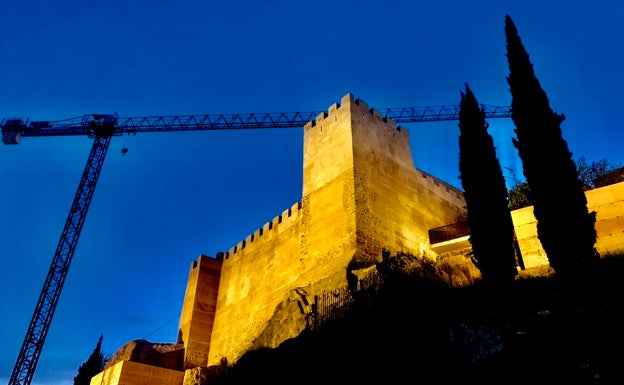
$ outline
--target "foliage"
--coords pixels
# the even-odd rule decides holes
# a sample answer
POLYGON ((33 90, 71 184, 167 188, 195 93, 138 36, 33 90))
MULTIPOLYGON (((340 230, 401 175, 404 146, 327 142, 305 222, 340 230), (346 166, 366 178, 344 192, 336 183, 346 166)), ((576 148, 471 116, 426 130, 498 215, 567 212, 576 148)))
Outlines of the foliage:
POLYGON ((375 264, 375 261, 374 261, 368 256, 362 253, 356 253, 349 262, 348 267, 348 271, 356 270, 366 268, 375 264))
POLYGON ((91 378, 102 371, 107 361, 107 359, 102 352, 101 348, 103 336, 101 335, 98 340, 96 346, 91 354, 85 362, 80 365, 77 375, 74 378, 74 385, 89 385, 91 381, 91 378))
POLYGON ((467 84, 465 93, 461 93, 459 120, 460 135, 459 140, 459 169, 467 207, 468 219, 473 256, 481 273, 483 281, 489 284, 506 285, 512 283, 517 273, 514 246, 514 228, 508 205, 507 190, 503 173, 496 155, 493 139, 487 132, 488 126, 485 120, 485 112, 480 108, 474 95, 467 84))
POLYGON ((595 183, 596 179, 604 176, 617 168, 613 165, 605 158, 589 163, 582 155, 577 161, 577 166, 578 176, 583 185, 587 189, 592 189, 596 187, 595 183))
POLYGON ((560 125, 566 117, 556 113, 550 108, 548 98, 535 75, 532 64, 511 18, 507 15, 505 21, 505 30, 507 45, 507 55, 510 73, 507 79, 512 97, 511 110, 511 117, 516 127, 513 143, 517 149, 523 165, 523 173, 530 188, 537 225, 538 236, 552 267, 557 274, 568 276, 576 275, 594 263, 598 257, 594 245, 596 241, 595 220, 595 212, 588 213, 586 197, 571 154, 563 137, 560 125))
POLYGON ((389 252, 385 251, 382 256, 382 261, 376 264, 376 268, 383 282, 393 285, 400 285, 407 283, 412 286, 446 286, 447 278, 446 273, 431 259, 423 256, 418 257, 408 253, 398 253, 392 256, 389 252))
MULTIPOLYGON (((584 190, 587 190, 599 187, 595 182, 605 176, 619 167, 613 165, 605 158, 590 163, 582 156, 577 159, 577 169, 578 177, 583 186, 584 190)), ((527 182, 516 181, 515 185, 509 190, 509 206, 510 210, 514 210, 532 205, 531 194, 530 188, 527 182)))
POLYGON ((514 210, 532 205, 530 188, 527 182, 519 182, 509 190, 508 196, 509 198, 509 209, 514 210))

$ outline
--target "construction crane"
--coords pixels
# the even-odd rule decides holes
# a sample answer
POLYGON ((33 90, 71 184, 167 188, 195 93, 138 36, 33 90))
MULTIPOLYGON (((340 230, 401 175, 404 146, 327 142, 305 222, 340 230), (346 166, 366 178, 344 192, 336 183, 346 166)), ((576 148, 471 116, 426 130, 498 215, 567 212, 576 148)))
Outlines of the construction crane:
MULTIPOLYGON (((221 114, 174 116, 133 117, 121 118, 116 114, 92 114, 59 121, 32 121, 26 118, 15 118, 3 119, 1 123, 3 143, 9 145, 19 144, 20 140, 25 137, 58 136, 71 136, 84 135, 94 139, 91 150, 57 247, 9 381, 9 385, 30 385, 57 305, 97 182, 112 137, 137 133, 205 130, 257 129, 278 128, 301 128, 309 121, 314 120, 321 112, 316 111, 304 113, 221 114)), ((459 105, 450 106, 391 108, 379 111, 385 119, 392 119, 396 124, 452 120, 458 120, 459 105)), ((511 115, 511 108, 485 105, 480 105, 488 118, 505 118, 511 115)))

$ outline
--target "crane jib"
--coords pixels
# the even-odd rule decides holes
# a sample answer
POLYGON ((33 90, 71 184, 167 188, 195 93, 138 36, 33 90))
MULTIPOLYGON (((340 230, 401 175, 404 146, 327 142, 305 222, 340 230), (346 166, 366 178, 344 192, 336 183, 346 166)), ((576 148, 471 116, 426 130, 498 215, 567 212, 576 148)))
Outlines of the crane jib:
MULTIPOLYGON (((93 114, 57 121, 32 121, 27 118, 17 118, 3 119, 0 125, 2 129, 2 140, 4 144, 19 144, 22 137, 53 136, 87 136, 93 138, 99 136, 115 136, 148 132, 160 132, 206 130, 295 128, 300 128, 310 121, 314 121, 321 111, 307 112, 227 114, 184 115, 119 118, 117 114, 93 114)), ((457 120, 459 115, 459 105, 448 106, 390 108, 378 110, 385 119, 392 119, 396 124, 452 120, 457 120)), ((505 118, 511 115, 510 107, 480 105, 487 118, 505 118)))

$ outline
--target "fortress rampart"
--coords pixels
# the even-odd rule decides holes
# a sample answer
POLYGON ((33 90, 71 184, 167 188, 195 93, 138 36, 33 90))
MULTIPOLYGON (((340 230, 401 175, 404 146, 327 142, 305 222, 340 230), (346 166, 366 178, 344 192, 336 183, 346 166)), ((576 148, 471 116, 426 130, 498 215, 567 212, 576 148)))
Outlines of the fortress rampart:
MULTIPOLYGON (((347 267, 354 258, 363 263, 372 263, 381 259, 382 250, 409 252, 436 258, 428 249, 427 229, 447 223, 464 210, 463 193, 436 178, 414 168, 407 130, 399 127, 363 102, 348 94, 304 127, 303 172, 302 200, 240 242, 223 255, 216 306, 207 365, 217 365, 223 358, 233 363, 253 344, 266 328, 277 308, 294 289, 303 288, 312 291, 329 290, 347 285, 347 267)), ((295 330, 283 338, 293 337, 301 330, 295 330)))
POLYGON ((297 203, 270 222, 239 243, 224 255, 219 281, 214 322, 207 359, 202 366, 217 364, 224 358, 230 362, 234 361, 248 349, 253 340, 261 334, 276 307, 283 300, 284 290, 292 289, 304 270, 299 258, 300 242, 302 231, 302 215, 301 204, 297 203))
POLYGON ((292 295, 312 295, 347 286, 349 265, 367 266, 381 260, 383 250, 436 257, 428 246, 428 229, 450 223, 464 210, 463 192, 415 168, 413 163, 408 132, 370 107, 366 103, 348 94, 304 127, 302 199, 229 249, 213 258, 201 256, 191 266, 180 322, 179 344, 183 344, 185 350, 182 370, 219 364, 224 360, 231 364, 252 347, 273 346, 299 334, 305 326, 300 311, 285 310, 292 295), (265 337, 272 324, 277 324, 270 337, 265 337), (284 327, 284 316, 290 327, 284 327))
POLYGON ((283 228, 295 223, 299 217, 299 211, 301 210, 302 206, 301 202, 295 202, 289 209, 285 210, 279 215, 275 217, 270 221, 266 223, 244 239, 224 253, 222 253, 224 258, 227 259, 234 256, 239 252, 248 248, 247 253, 258 244, 262 244, 265 234, 270 236, 272 231, 278 228, 283 231, 283 228))
MULTIPOLYGON (((236 362, 245 352, 258 347, 275 347, 287 339, 297 336, 305 326, 304 316, 296 305, 300 299, 347 286, 349 268, 369 266, 382 259, 382 251, 401 252, 437 259, 441 256, 430 246, 428 230, 453 223, 465 212, 464 192, 414 167, 408 131, 348 94, 304 126, 302 199, 224 252, 213 257, 201 256, 191 264, 180 321, 178 344, 184 347, 184 361, 179 370, 189 374, 198 368, 236 362)), ((588 192, 589 209, 598 211, 596 226, 599 231, 598 252, 620 250, 624 231, 623 210, 624 182, 618 188, 588 192)), ((511 213, 527 267, 548 263, 541 255, 531 208, 511 213)), ((144 384, 159 368, 152 367, 141 378, 140 365, 126 365, 133 370, 131 377, 124 377, 124 366, 111 363, 111 367, 96 377, 106 384, 119 384, 118 378, 132 378, 123 384, 144 384)))

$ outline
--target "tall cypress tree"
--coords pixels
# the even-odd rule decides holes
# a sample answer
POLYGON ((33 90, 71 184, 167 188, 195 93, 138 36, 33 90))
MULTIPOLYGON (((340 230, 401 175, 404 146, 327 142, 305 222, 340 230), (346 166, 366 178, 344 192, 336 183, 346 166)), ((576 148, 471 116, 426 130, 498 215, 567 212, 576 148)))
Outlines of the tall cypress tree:
POLYGON ((515 125, 516 138, 512 138, 523 164, 523 173, 531 190, 539 239, 555 272, 564 276, 581 272, 592 265, 599 258, 594 246, 596 241, 595 220, 595 212, 588 212, 586 197, 583 190, 572 155, 562 135, 561 124, 566 117, 556 113, 550 108, 548 98, 535 75, 533 66, 518 34, 512 19, 506 14, 505 29, 509 75, 507 79, 512 97, 511 110, 511 117, 515 125))
POLYGON ((94 376, 102 371, 107 361, 101 350, 103 336, 101 335, 93 351, 87 360, 83 363, 80 366, 77 374, 74 378, 74 385, 89 385, 92 378, 94 376))
POLYGON ((468 85, 465 86, 465 93, 461 92, 459 119, 460 134, 459 139, 459 169, 467 207, 468 219, 471 233, 470 240, 477 266, 481 272, 484 283, 493 284, 499 286, 513 282, 517 273, 514 245, 514 229, 510 211, 508 207, 508 195, 504 177, 497 157, 492 137, 487 133, 488 125, 485 119, 485 112, 479 105, 468 85))

